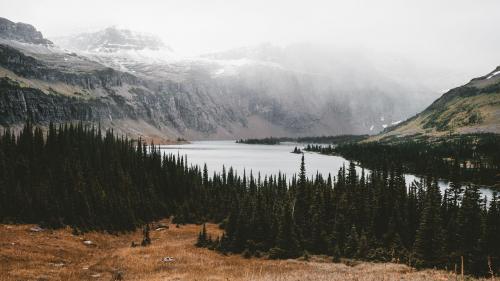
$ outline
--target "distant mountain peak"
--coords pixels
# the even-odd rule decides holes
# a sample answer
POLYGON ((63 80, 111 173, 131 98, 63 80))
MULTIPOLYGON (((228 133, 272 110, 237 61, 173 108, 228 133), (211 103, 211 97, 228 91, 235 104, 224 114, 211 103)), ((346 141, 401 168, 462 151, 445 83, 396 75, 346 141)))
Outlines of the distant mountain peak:
POLYGON ((0 38, 9 40, 13 40, 25 43, 44 45, 52 45, 53 43, 49 40, 44 38, 41 32, 37 30, 32 25, 18 22, 18 23, 13 22, 5 18, 0 17, 0 38))
POLYGON ((164 44, 162 40, 155 36, 126 29, 119 28, 115 26, 111 26, 102 30, 95 32, 81 34, 64 38, 60 38, 58 42, 62 47, 90 52, 105 53, 111 53, 121 51, 135 51, 150 50, 154 51, 163 50, 172 51, 170 47, 164 44))

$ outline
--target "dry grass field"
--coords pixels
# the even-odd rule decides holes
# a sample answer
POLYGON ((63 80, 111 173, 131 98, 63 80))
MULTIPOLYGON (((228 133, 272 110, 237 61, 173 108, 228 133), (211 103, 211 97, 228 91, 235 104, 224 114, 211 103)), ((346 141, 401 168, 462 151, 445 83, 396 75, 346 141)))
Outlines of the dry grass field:
MULTIPOLYGON (((129 234, 113 235, 98 233, 89 233, 77 236, 73 235, 70 229, 63 229, 54 231, 46 230, 39 232, 30 231, 33 225, 0 225, 0 281, 27 280, 145 280, 149 281, 172 280, 253 280, 257 281, 312 280, 351 280, 355 281, 384 280, 460 280, 454 274, 433 270, 416 271, 404 265, 390 264, 360 263, 354 266, 350 266, 340 263, 332 263, 328 258, 312 257, 310 261, 291 260, 279 261, 253 258, 248 260, 240 256, 224 256, 213 251, 197 248, 193 245, 201 226, 190 225, 155 231, 151 231, 152 245, 145 247, 131 247, 131 241, 140 242, 142 237, 141 230, 129 234), (174 262, 162 262, 163 257, 174 257, 174 262), (88 240, 91 244, 83 243, 88 240)), ((215 236, 219 231, 215 225, 209 225, 208 232, 215 236)))

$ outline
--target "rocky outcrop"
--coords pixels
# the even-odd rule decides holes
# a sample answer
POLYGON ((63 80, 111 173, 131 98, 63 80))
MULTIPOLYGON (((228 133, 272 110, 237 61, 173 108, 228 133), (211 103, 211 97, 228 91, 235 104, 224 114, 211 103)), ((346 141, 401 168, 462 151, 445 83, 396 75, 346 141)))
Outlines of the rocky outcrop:
POLYGON ((32 120, 38 124, 47 124, 51 122, 59 123, 77 120, 86 121, 98 121, 109 113, 112 109, 97 100, 91 101, 86 101, 74 98, 66 97, 59 95, 47 95, 38 89, 22 87, 16 82, 4 77, 0 79, 0 126, 8 126, 24 122, 27 120, 32 120))
POLYGON ((36 30, 32 25, 24 23, 15 23, 7 19, 0 17, 0 37, 7 39, 14 40, 26 43, 38 44, 47 45, 52 45, 53 43, 49 40, 44 38, 41 32, 36 30))

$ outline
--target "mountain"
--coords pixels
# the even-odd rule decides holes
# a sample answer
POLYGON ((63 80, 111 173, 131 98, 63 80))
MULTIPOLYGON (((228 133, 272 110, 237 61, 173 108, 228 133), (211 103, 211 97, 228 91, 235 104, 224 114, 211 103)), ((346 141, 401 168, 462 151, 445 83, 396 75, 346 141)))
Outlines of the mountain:
POLYGON ((61 38, 61 42, 58 43, 64 47, 77 49, 82 51, 97 52, 116 52, 122 50, 154 50, 167 49, 171 51, 171 48, 167 46, 158 38, 152 35, 139 33, 124 29, 120 29, 116 27, 109 27, 105 29, 94 33, 83 33, 73 37, 61 38))
POLYGON ((404 122, 390 128, 374 138, 378 139, 392 139, 396 137, 423 136, 442 136, 452 134, 491 133, 500 133, 500 66, 486 75, 473 79, 468 83, 462 86, 449 90, 422 112, 404 122))
POLYGON ((105 65, 122 71, 135 72, 134 66, 138 68, 139 64, 152 65, 159 63, 163 63, 176 57, 175 53, 170 46, 165 45, 163 41, 154 35, 136 32, 115 27, 107 27, 109 28, 95 32, 78 34, 73 36, 55 38, 54 41, 62 48, 76 52, 105 65))
POLYGON ((173 49, 154 36, 113 27, 101 31, 54 39, 55 45, 34 28, 16 28, 12 26, 28 26, 2 19, 6 26, 0 34, 0 88, 3 93, 0 98, 0 126, 17 126, 29 118, 40 124, 74 121, 100 122, 102 126, 132 136, 146 136, 162 139, 181 137, 192 139, 219 139, 276 136, 294 136, 374 133, 421 110, 430 98, 431 89, 410 79, 394 79, 388 70, 398 70, 416 78, 416 73, 401 65, 382 67, 384 63, 376 62, 355 52, 301 44, 284 47, 266 45, 238 49, 191 58, 184 58, 177 55, 173 49))
POLYGON ((0 17, 0 38, 15 40, 20 42, 36 44, 50 45, 53 43, 49 40, 44 38, 41 32, 36 30, 33 26, 28 24, 22 23, 15 23, 7 19, 0 17))

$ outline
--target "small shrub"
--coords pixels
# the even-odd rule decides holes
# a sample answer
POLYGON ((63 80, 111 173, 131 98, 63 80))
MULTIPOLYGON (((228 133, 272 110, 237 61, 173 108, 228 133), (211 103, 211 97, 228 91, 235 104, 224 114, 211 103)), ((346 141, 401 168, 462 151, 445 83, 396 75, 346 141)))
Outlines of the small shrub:
POLYGON ((310 260, 310 256, 308 251, 306 249, 303 254, 303 258, 305 261, 309 261, 310 260))
POLYGON ((245 249, 242 254, 243 257, 247 259, 252 257, 252 254, 249 249, 245 249))
POLYGON ((220 229, 225 229, 226 226, 228 222, 228 218, 226 218, 220 222, 218 226, 220 229))
POLYGON ((340 263, 340 259, 341 255, 340 250, 338 246, 339 245, 335 245, 333 248, 332 253, 332 262, 338 263, 339 261, 340 263))

